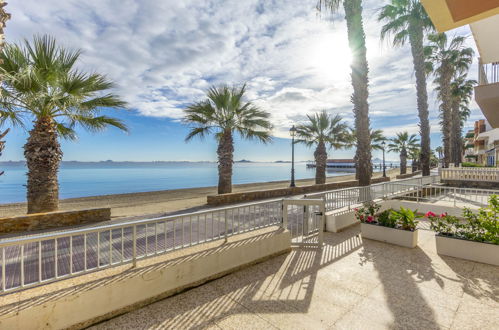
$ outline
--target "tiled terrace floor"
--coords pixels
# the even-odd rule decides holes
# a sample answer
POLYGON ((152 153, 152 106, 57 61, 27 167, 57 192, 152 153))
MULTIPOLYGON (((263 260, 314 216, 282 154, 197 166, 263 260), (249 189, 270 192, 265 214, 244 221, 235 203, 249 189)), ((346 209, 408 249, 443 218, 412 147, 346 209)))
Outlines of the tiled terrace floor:
POLYGON ((338 234, 326 233, 325 238, 326 244, 322 251, 310 248, 299 248, 286 255, 280 256, 201 286, 97 325, 92 329, 188 329, 315 329, 499 329, 499 267, 436 255, 433 235, 430 231, 420 230, 420 246, 414 249, 403 248, 370 240, 361 240, 358 225, 338 234))

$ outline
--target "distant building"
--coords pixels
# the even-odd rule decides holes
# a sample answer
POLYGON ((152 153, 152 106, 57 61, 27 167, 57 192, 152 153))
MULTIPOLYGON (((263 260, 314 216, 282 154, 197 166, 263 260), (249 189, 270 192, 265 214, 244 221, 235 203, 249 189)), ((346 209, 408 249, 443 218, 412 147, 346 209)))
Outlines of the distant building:
POLYGON ((467 133, 466 137, 465 152, 465 159, 483 166, 491 166, 495 167, 499 166, 499 128, 493 129, 487 121, 482 119, 483 120, 475 121, 474 130, 467 133), (470 148, 471 143, 473 143, 473 149, 470 148), (471 137, 471 132, 474 134, 471 137))

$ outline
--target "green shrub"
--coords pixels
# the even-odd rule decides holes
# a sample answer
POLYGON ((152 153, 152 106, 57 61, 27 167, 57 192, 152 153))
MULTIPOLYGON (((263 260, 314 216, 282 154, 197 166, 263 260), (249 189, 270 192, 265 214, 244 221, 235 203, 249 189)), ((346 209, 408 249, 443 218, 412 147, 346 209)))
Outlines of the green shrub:
POLYGON ((382 212, 378 215, 377 220, 379 224, 379 225, 387 227, 394 228, 396 227, 397 221, 392 215, 392 209, 390 209, 382 212))
POLYGON ((463 167, 483 167, 482 165, 470 162, 464 162, 460 165, 463 167))
POLYGON ((427 216, 431 222, 431 229, 437 232, 438 235, 453 237, 480 242, 490 243, 499 245, 499 197, 493 194, 489 199, 488 207, 480 208, 476 214, 466 207, 463 212, 464 222, 456 217, 445 214, 438 216, 431 212, 427 212, 427 216))
POLYGON ((406 230, 414 231, 416 228, 418 222, 415 215, 418 211, 413 211, 407 208, 402 207, 401 206, 399 211, 397 211, 393 210, 390 215, 390 216, 396 223, 398 225, 403 229, 406 230))

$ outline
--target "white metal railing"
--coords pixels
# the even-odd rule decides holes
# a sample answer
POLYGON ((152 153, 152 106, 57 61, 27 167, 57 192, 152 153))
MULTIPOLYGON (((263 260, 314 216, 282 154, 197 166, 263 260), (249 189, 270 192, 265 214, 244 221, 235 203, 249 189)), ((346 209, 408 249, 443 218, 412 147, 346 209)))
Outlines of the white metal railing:
POLYGON ((448 168, 440 170, 441 178, 443 180, 468 181, 493 182, 497 182, 499 185, 499 168, 448 168))
POLYGON ((141 220, 67 231, 6 239, 0 241, 0 293, 9 292, 51 281, 127 263, 135 264, 136 260, 219 239, 226 239, 230 236, 282 223, 282 200, 273 200, 186 214, 176 215, 152 219, 141 220))
MULTIPOLYGON (((231 236, 273 225, 282 225, 283 215, 283 200, 279 199, 191 213, 148 219, 63 231, 0 240, 0 293, 10 292, 48 282, 128 263, 135 264, 136 260, 220 239, 226 239, 231 236)), ((323 199, 327 211, 390 196, 402 195, 421 186, 438 180, 434 177, 415 178, 378 184, 367 187, 356 187, 308 195, 307 199, 312 198, 323 199), (414 184, 409 187, 403 185, 414 184)), ((293 219, 283 227, 292 230, 299 220, 293 219)), ((318 224, 316 218, 307 217, 307 223, 311 221, 310 226, 315 228, 318 224)), ((309 205, 308 212, 316 212, 317 205, 309 205)))
POLYGON ((487 205, 491 195, 499 195, 499 189, 487 189, 465 188, 452 187, 437 185, 429 185, 423 186, 409 185, 401 183, 394 183, 394 186, 399 186, 400 190, 405 193, 398 195, 403 197, 403 199, 421 202, 450 202, 454 207, 460 205, 474 205, 482 207, 487 205))
POLYGON ((433 184, 440 182, 440 175, 433 175, 422 177, 405 179, 401 180, 386 182, 364 187, 356 187, 329 191, 304 195, 307 198, 323 198, 325 201, 326 211, 330 211, 346 207, 350 208, 353 206, 374 200, 394 197, 407 194, 409 192, 419 189, 421 186, 433 184))
POLYGON ((490 84, 499 83, 499 62, 484 64, 482 62, 480 58, 479 60, 479 84, 481 85, 485 85, 490 84))

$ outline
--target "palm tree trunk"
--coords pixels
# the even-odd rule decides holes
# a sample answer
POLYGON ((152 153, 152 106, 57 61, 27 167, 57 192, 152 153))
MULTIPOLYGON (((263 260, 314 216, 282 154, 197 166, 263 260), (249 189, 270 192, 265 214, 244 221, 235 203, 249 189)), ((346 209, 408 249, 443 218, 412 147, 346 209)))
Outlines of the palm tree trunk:
MULTIPOLYGON (((5 146, 5 141, 1 140, 8 134, 9 130, 10 129, 8 129, 3 132, 0 132, 0 156, 1 156, 5 146)), ((4 174, 4 172, 2 171, 0 171, 0 176, 4 174)))
POLYGON ((427 85, 425 71, 425 60, 423 50, 424 49, 423 44, 424 35, 422 25, 418 22, 412 22, 409 31, 410 42, 416 79, 417 101, 421 141, 421 151, 420 158, 423 176, 430 176, 430 157, 431 153, 430 136, 430 129, 428 103, 427 85))
POLYGON ((451 161, 451 142, 450 138, 451 128, 452 105, 450 84, 452 77, 452 73, 449 67, 448 68, 449 64, 442 64, 443 68, 441 76, 439 83, 440 83, 442 104, 441 103, 442 119, 442 135, 444 151, 444 167, 448 167, 451 161))
POLYGON ((452 100, 452 112, 451 135, 451 149, 452 161, 456 167, 459 166, 462 160, 462 131, 461 126, 460 107, 459 100, 452 100))
POLYGON ((27 191, 28 213, 34 213, 49 212, 58 210, 59 201, 58 172, 59 167, 62 157, 62 153, 58 139, 55 122, 49 117, 42 117, 37 120, 24 147, 24 154, 27 162, 28 172, 27 191))
POLYGON ((318 184, 322 184, 326 183, 326 175, 327 157, 327 153, 325 144, 322 140, 318 145, 314 153, 314 156, 316 164, 316 170, 315 183, 318 184))
POLYGON ((232 192, 232 183, 233 161, 233 154, 234 150, 232 133, 230 130, 226 130, 220 137, 219 143, 217 151, 218 157, 218 170, 219 174, 218 189, 218 194, 224 194, 232 192))
POLYGON ((349 44, 352 54, 352 72, 351 76, 353 89, 352 101, 354 106, 355 127, 357 136, 357 149, 356 154, 358 161, 357 167, 359 180, 359 185, 364 186, 370 185, 372 168, 371 159, 370 131, 369 116, 368 93, 368 65, 366 55, 365 34, 362 21, 362 0, 349 0, 343 2, 346 18, 349 44))
POLYGON ((400 154, 400 174, 402 175, 407 173, 407 152, 404 150, 402 150, 400 154))

